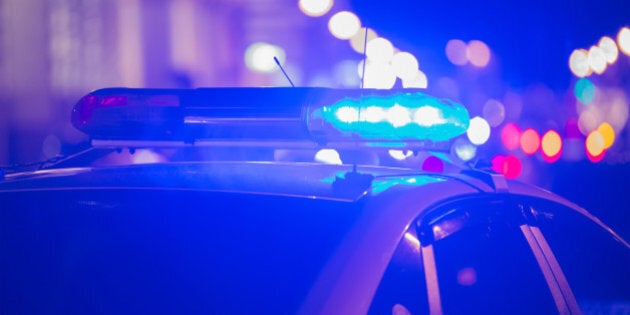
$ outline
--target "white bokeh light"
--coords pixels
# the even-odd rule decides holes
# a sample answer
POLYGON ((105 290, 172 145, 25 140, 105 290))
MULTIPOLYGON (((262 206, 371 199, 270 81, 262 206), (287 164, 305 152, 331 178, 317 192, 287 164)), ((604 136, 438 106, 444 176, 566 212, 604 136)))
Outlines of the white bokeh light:
POLYGON ((399 161, 400 161, 404 160, 413 155, 413 152, 409 150, 404 150, 406 151, 400 150, 389 150, 388 152, 391 157, 399 161))
POLYGON ((333 0, 300 0, 298 4, 301 11, 305 14, 312 17, 318 17, 324 15, 329 12, 333 5, 333 0))
POLYGON ((428 80, 426 74, 420 70, 417 70, 415 76, 410 79, 403 79, 402 82, 403 88, 417 88, 426 89, 428 86, 428 80))
POLYGON ((617 60, 619 52, 617 46, 615 42, 612 38, 605 36, 600 39, 600 40, 598 45, 604 54, 605 57, 608 64, 612 64, 617 60))
POLYGON ((419 66, 418 60, 411 53, 405 52, 399 52, 393 55, 391 62, 393 70, 397 77, 403 80, 410 80, 414 78, 417 74, 419 66))
POLYGON ((470 142, 475 145, 481 145, 487 142, 490 136, 490 126, 486 120, 478 116, 471 119, 469 127, 467 131, 467 135, 470 142))
MULTIPOLYGON (((393 88, 396 82, 396 76, 391 66, 387 63, 377 63, 368 61, 365 67, 365 78, 363 82, 363 88, 385 89, 389 89, 393 88)), ((364 62, 363 61, 359 63, 358 70, 359 77, 361 77, 363 72, 363 66, 364 62)))
POLYGON ((273 58, 277 57, 281 64, 285 62, 286 56, 284 50, 280 47, 266 43, 259 42, 250 45, 246 50, 245 55, 245 62, 248 68, 253 71, 265 73, 270 73, 276 71, 278 67, 273 58))
POLYGON ((588 52, 583 49, 577 49, 572 52, 569 58, 569 67, 571 71, 575 76, 580 77, 585 77, 589 75, 590 69, 588 58, 588 52))
POLYGON ((339 165, 343 164, 339 154, 336 150, 332 149, 323 149, 318 151, 315 155, 314 160, 321 163, 328 164, 339 165))
POLYGON ((366 51, 367 58, 371 61, 375 62, 386 63, 390 62, 392 60, 394 53, 394 48, 391 42, 383 37, 379 37, 368 41, 366 51))
POLYGON ((477 147, 464 138, 459 138, 455 140, 452 146, 452 150, 455 156, 456 156, 463 161, 468 161, 474 158, 476 154, 477 147))
POLYGON ((347 11, 342 11, 333 15, 330 19, 328 23, 328 28, 332 35, 339 39, 349 39, 353 37, 358 32, 361 27, 361 23, 358 17, 354 13, 347 11))
POLYGON ((619 32, 617 38, 617 43, 620 50, 625 54, 629 56, 630 56, 630 28, 628 27, 623 27, 619 32))
POLYGON ((596 46, 592 46, 588 52, 588 63, 590 67, 595 73, 600 74, 606 70, 607 66, 607 62, 606 57, 604 53, 600 48, 596 46))

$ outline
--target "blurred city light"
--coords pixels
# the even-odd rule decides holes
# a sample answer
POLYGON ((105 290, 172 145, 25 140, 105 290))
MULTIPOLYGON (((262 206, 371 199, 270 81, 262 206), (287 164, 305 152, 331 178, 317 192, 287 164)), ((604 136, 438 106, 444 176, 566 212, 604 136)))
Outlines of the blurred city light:
MULTIPOLYGON (((351 37, 349 41, 351 46, 353 50, 360 54, 364 54, 366 30, 363 26, 355 35, 351 37)), ((368 42, 378 37, 378 35, 373 29, 367 28, 367 42, 368 42)))
POLYGON ((404 160, 409 157, 413 155, 413 152, 409 150, 404 150, 406 151, 400 150, 389 150, 388 152, 391 157, 395 159, 400 161, 404 160))
POLYGON ((490 126, 484 118, 478 116, 471 119, 469 127, 467 133, 468 138, 472 144, 477 145, 481 145, 487 142, 490 136, 490 126))
POLYGON ((514 150, 520 147, 521 130, 517 124, 513 123, 507 123, 503 128, 501 132, 501 139, 504 146, 509 150, 514 150))
POLYGON ((478 40, 473 40, 468 43, 466 51, 466 56, 469 62, 473 65, 477 67, 483 67, 487 66, 490 60, 490 50, 487 45, 483 42, 478 40))
POLYGON ((497 100, 493 99, 489 99, 484 105, 483 110, 483 116, 487 121, 491 127, 496 127, 500 125, 504 121, 505 117, 505 108, 503 104, 497 100))
POLYGON ((615 63, 618 58, 619 51, 615 42, 613 39, 607 36, 603 36, 600 40, 598 45, 604 54, 605 57, 608 64, 612 64, 615 63))
POLYGON ((443 172, 444 170, 444 160, 443 162, 440 158, 433 156, 429 156, 423 161, 422 165, 422 169, 423 171, 432 172, 443 172))
POLYGON ((359 31, 361 27, 361 23, 358 17, 354 13, 347 11, 342 11, 333 15, 330 19, 328 23, 328 28, 332 35, 339 39, 349 39, 353 37, 359 31))
POLYGON ((609 123, 605 122, 604 121, 597 129, 597 130, 601 135, 603 139, 604 143, 604 144, 603 148, 606 149, 610 148, 613 144, 615 140, 615 132, 613 128, 609 123))
POLYGON ((569 66, 571 71, 575 76, 580 77, 587 77, 590 73, 590 69, 588 53, 585 49, 577 49, 572 52, 569 58, 569 66))
POLYGON ((394 53, 394 47, 390 41, 382 37, 378 37, 369 41, 368 40, 366 53, 368 60, 378 63, 388 63, 392 60, 394 53))
POLYGON ((253 71, 265 73, 270 73, 276 71, 278 67, 274 61, 274 57, 277 57, 281 64, 285 62, 286 56, 284 50, 280 47, 263 42, 259 42, 250 45, 246 50, 245 55, 245 62, 248 68, 253 71))
POLYGON ((314 160, 321 163, 328 164, 340 165, 343 164, 339 154, 336 150, 332 149, 323 149, 318 151, 315 155, 314 160))
POLYGON ((598 130, 594 130, 588 135, 586 139, 585 144, 587 155, 590 160, 594 162, 598 162, 600 157, 602 156, 605 149, 605 143, 604 138, 598 130))
POLYGON ((446 55, 449 61, 455 65, 460 66, 466 65, 468 62, 467 51, 467 47, 466 43, 461 40, 457 39, 452 39, 447 42, 445 50, 446 55))
POLYGON ((628 27, 623 27, 619 32, 617 36, 617 43, 620 50, 625 54, 629 56, 630 56, 630 28, 628 27))
POLYGON ((298 4, 301 11, 305 14, 312 17, 318 17, 324 15, 329 12, 333 5, 333 0, 300 0, 298 4))
POLYGON ((417 76, 418 72, 419 64, 416 58, 411 54, 407 52, 399 52, 393 55, 391 62, 393 70, 397 77, 403 80, 412 80, 417 76))
POLYGON ((606 70, 607 66, 607 60, 605 55, 603 51, 597 46, 592 46, 588 52, 588 62, 589 66, 594 72, 598 74, 602 74, 606 70))
MULTIPOLYGON (((364 87, 366 88, 385 89, 389 89, 393 88, 396 82, 396 76, 392 68, 389 63, 382 63, 370 62, 369 59, 365 67, 365 77, 363 81, 364 87)), ((363 71, 363 67, 364 61, 359 63, 358 70, 359 75, 361 78, 363 71)))
POLYGON ((602 120, 598 107, 592 106, 587 109, 589 110, 584 110, 580 115, 578 121, 578 126, 581 133, 586 136, 592 131, 597 128, 600 120, 602 120))
POLYGON ((557 160, 560 156, 562 151, 562 140, 560 136, 557 132, 553 130, 549 130, 542 136, 541 146, 544 159, 548 162, 553 162, 557 160))
POLYGON ((522 164, 520 160, 517 156, 511 155, 505 156, 501 155, 497 155, 491 160, 492 168, 495 172, 503 174, 507 179, 515 179, 521 174, 522 170, 522 164))
POLYGON ((420 70, 416 70, 415 75, 415 76, 410 79, 403 79, 402 82, 403 88, 417 88, 426 89, 428 86, 428 80, 426 74, 420 70))
POLYGON ((466 138, 460 137, 453 143, 452 148, 453 153, 460 159, 465 162, 470 160, 474 158, 476 154, 477 148, 476 146, 469 142, 466 138))
POLYGON ((589 79, 585 78, 580 78, 576 83, 574 87, 574 92, 575 96, 581 103, 586 104, 590 104, 593 100, 595 96, 596 90, 594 85, 589 79))
POLYGON ((527 128, 521 135, 520 142, 520 146, 523 152, 527 154, 527 155, 531 155, 535 154, 538 150, 540 146, 540 137, 537 131, 531 128, 527 128))

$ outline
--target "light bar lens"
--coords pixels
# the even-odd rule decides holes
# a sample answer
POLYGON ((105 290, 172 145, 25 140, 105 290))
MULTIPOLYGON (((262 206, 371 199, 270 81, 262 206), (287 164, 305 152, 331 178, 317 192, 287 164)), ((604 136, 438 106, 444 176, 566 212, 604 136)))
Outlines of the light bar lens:
POLYGON ((342 140, 360 141, 360 140, 392 142, 401 141, 427 141, 438 142, 447 141, 465 133, 469 125, 469 115, 466 109, 461 105, 447 100, 442 100, 418 92, 397 94, 390 96, 370 96, 358 99, 347 98, 327 106, 310 108, 308 116, 308 126, 310 131, 315 134, 325 134, 324 138, 337 141, 342 140))

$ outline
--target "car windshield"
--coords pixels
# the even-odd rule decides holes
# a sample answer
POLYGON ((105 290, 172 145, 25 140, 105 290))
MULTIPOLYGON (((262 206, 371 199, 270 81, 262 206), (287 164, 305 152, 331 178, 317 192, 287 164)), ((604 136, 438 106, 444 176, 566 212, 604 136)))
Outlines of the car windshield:
POLYGON ((359 207, 355 204, 315 199, 185 190, 125 189, 85 189, 77 190, 12 192, 0 194, 0 250, 3 254, 0 282, 3 309, 9 313, 20 312, 38 314, 59 313, 107 314, 141 313, 163 314, 186 313, 295 313, 326 261, 357 217, 359 207))

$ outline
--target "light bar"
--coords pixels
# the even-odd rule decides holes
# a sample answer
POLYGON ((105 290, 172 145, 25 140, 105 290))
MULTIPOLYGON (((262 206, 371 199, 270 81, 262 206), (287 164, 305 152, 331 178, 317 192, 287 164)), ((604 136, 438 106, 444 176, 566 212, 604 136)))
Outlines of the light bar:
POLYGON ((115 88, 98 90, 85 96, 75 105, 72 115, 73 125, 97 141, 173 141, 192 143, 210 140, 219 143, 239 142, 252 143, 261 142, 286 143, 302 141, 310 141, 321 147, 344 143, 359 147, 374 146, 395 147, 416 146, 420 143, 432 144, 449 140, 466 132, 470 119, 465 108, 458 104, 432 97, 414 90, 391 91, 364 89, 345 90, 320 88, 206 88, 185 90, 173 89, 135 89, 115 88))

